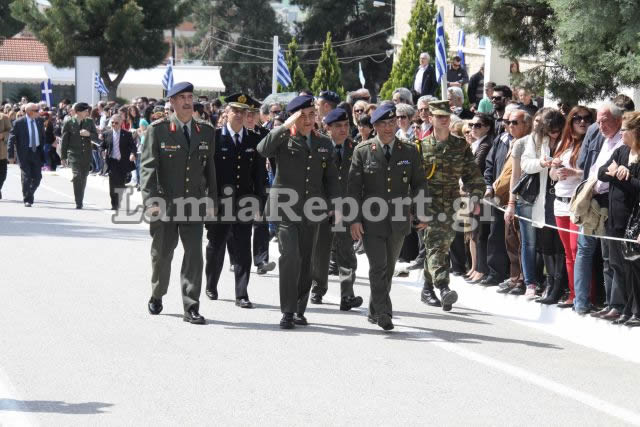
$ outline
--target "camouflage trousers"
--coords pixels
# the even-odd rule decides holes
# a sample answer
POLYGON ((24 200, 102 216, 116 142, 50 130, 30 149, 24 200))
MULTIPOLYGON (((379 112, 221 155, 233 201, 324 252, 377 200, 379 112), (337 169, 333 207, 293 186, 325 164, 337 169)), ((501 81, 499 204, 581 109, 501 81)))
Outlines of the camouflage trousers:
POLYGON ((449 253, 450 247, 455 238, 456 233, 450 224, 446 223, 436 224, 432 223, 424 232, 423 236, 426 252, 426 256, 424 272, 425 278, 425 284, 431 284, 438 289, 449 285, 449 276, 450 258, 449 253))

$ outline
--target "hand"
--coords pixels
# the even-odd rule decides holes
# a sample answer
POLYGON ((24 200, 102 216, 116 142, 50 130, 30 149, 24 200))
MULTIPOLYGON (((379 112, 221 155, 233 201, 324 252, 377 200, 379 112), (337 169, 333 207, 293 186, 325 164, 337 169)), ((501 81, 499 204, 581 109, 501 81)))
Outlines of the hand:
POLYGON ((206 209, 206 214, 205 212, 206 218, 215 218, 217 211, 217 209, 212 207, 206 209))
POLYGON ((510 223, 514 220, 515 216, 515 206, 511 205, 509 205, 505 211, 504 215, 504 219, 505 223, 510 223))
POLYGON ((486 199, 490 199, 493 198, 494 194, 493 190, 489 189, 487 189, 484 195, 485 200, 486 199))
POLYGON ((606 174, 613 177, 614 175, 615 177, 618 168, 618 164, 614 161, 612 161, 612 162, 609 166, 606 174))
POLYGON ((640 243, 640 234, 637 239, 637 242, 640 243))
POLYGON ((551 163, 552 163, 552 167, 559 168, 562 166, 562 160, 559 158, 554 158, 551 163))
POLYGON ((621 165, 617 167, 616 175, 617 179, 621 181, 626 181, 628 180, 630 176, 630 172, 628 168, 622 165, 621 165))
POLYGON ((290 129, 301 116, 303 111, 299 110, 296 112, 287 119, 283 125, 286 129, 290 129))
POLYGON ((62 159, 61 161, 61 165, 64 167, 67 167, 68 165, 67 161, 66 159, 62 159))
POLYGON ((146 215, 150 217, 157 217, 160 213, 160 208, 161 207, 153 205, 155 206, 149 206, 146 210, 146 215))
POLYGON ((565 168, 561 168, 556 171, 558 177, 560 181, 564 180, 574 175, 575 173, 574 169, 563 167, 565 168))
POLYGON ((353 240, 361 240, 364 233, 364 231, 363 227, 361 223, 355 223, 350 226, 351 235, 353 240))
POLYGON ((336 210, 337 211, 331 211, 329 212, 329 216, 334 216, 334 224, 336 224, 336 225, 341 223, 343 219, 343 216, 341 212, 336 210))
POLYGON ((13 158, 10 158, 8 162, 10 164, 15 164, 16 160, 14 156, 13 158))
POLYGON ((131 153, 129 159, 131 162, 135 162, 136 161, 136 157, 135 154, 131 153))
POLYGON ((86 137, 90 136, 90 132, 85 129, 81 129, 79 132, 80 136, 86 137))
POLYGON ((477 203, 475 203, 473 208, 473 212, 472 212, 474 216, 480 215, 481 211, 481 206, 479 202, 477 203))
POLYGON ((552 159, 550 158, 546 158, 548 159, 541 159, 540 162, 541 167, 546 168, 548 168, 552 166, 552 159))
POLYGON ((428 228, 428 224, 423 222, 419 222, 414 226, 416 230, 423 230, 427 228, 428 228))

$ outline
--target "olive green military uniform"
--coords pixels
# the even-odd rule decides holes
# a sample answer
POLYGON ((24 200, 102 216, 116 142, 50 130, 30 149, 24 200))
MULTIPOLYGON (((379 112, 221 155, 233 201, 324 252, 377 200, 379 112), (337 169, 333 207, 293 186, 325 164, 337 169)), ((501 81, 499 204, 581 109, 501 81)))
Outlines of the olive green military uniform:
MULTIPOLYGON (((394 269, 405 237, 410 231, 410 209, 413 204, 403 204, 402 215, 395 218, 392 200, 416 196, 421 190, 425 190, 424 172, 421 160, 415 146, 395 138, 392 144, 390 161, 386 160, 382 144, 377 136, 360 144, 354 150, 349 176, 348 195, 356 200, 360 208, 359 217, 352 223, 361 223, 364 229, 363 242, 365 251, 370 264, 369 275, 371 294, 369 306, 369 315, 375 317, 384 314, 392 316, 392 304, 389 296, 394 269), (365 200, 376 197, 387 203, 389 209, 388 214, 380 220, 374 221, 363 216, 362 207, 365 200)), ((369 211, 375 216, 380 215, 380 208, 374 203, 369 211)))
POLYGON ((167 220, 150 222, 152 275, 151 281, 153 298, 161 299, 167 292, 170 278, 171 266, 174 251, 180 237, 184 250, 184 255, 180 274, 183 302, 185 312, 192 308, 198 309, 203 270, 203 219, 206 213, 205 205, 200 205, 200 209, 184 209, 187 216, 194 214, 200 217, 187 220, 177 217, 180 213, 175 201, 182 198, 209 198, 216 202, 217 196, 216 177, 214 160, 215 144, 215 130, 208 122, 191 120, 190 141, 185 136, 182 125, 173 113, 171 117, 158 120, 150 125, 141 158, 141 190, 145 205, 151 205, 154 198, 161 198, 167 205, 167 220))
POLYGON ((72 170, 72 180, 76 205, 82 207, 87 178, 91 167, 93 144, 91 143, 98 140, 97 130, 94 122, 90 118, 86 118, 79 122, 76 118, 71 118, 65 122, 62 129, 61 156, 61 160, 67 160, 72 170), (89 132, 90 136, 86 137, 80 136, 79 132, 84 129, 89 132))
POLYGON ((482 198, 485 187, 483 179, 475 163, 471 148, 465 140, 450 134, 446 141, 436 141, 435 133, 418 143, 418 149, 421 153, 423 160, 423 164, 429 189, 429 195, 432 199, 427 210, 427 215, 432 218, 423 236, 427 252, 424 271, 425 277, 425 285, 432 285, 438 288, 449 286, 449 250, 456 234, 453 225, 456 220, 456 200, 460 199, 460 192, 459 179, 462 179, 466 191, 479 200, 482 198))
POLYGON ((332 199, 340 195, 337 171, 332 159, 333 145, 329 139, 312 130, 309 138, 295 134, 283 126, 272 131, 259 143, 257 150, 262 156, 275 159, 278 166, 269 196, 267 210, 270 223, 281 214, 282 218, 278 225, 278 237, 280 253, 279 264, 280 303, 282 312, 304 314, 308 300, 311 286, 311 260, 313 244, 318 227, 317 223, 311 222, 303 216, 303 206, 307 199, 314 197, 332 199), (298 196, 298 202, 292 205, 291 214, 279 208, 289 199, 277 191, 284 188, 293 190, 298 196))
MULTIPOLYGON (((330 254, 334 246, 341 286, 341 299, 354 297, 353 285, 355 280, 355 273, 357 266, 357 260, 353 246, 353 241, 349 229, 335 233, 331 232, 332 222, 328 220, 323 222, 319 226, 317 235, 314 245, 312 260, 312 280, 313 284, 312 293, 319 296, 324 296, 328 289, 328 274, 330 254)), ((347 186, 352 157, 355 146, 352 141, 346 140, 342 145, 340 157, 336 146, 334 146, 334 156, 333 161, 338 172, 338 179, 340 186, 340 197, 347 197, 347 186)))

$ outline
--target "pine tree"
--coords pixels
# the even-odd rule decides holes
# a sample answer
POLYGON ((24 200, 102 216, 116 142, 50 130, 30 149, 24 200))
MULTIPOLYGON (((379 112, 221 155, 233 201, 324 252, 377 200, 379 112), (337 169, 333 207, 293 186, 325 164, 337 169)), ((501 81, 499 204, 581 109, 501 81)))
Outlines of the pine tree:
POLYGON ((331 33, 328 32, 316 70, 314 77, 311 84, 311 90, 316 94, 324 90, 330 90, 336 92, 342 99, 346 95, 342 84, 341 71, 336 52, 333 50, 331 39, 331 33))
POLYGON ((288 49, 285 55, 287 66, 291 76, 292 82, 290 86, 283 87, 278 83, 278 92, 298 92, 309 87, 308 81, 301 67, 297 51, 299 46, 295 38, 294 37, 288 45, 288 49))
POLYGON ((394 89, 401 87, 412 88, 415 70, 419 63, 419 57, 421 52, 429 52, 433 63, 435 60, 435 17, 437 13, 437 8, 432 0, 417 0, 412 12, 410 20, 410 27, 411 29, 403 41, 402 48, 398 60, 394 62, 390 76, 381 89, 380 96, 383 99, 390 99, 394 89))

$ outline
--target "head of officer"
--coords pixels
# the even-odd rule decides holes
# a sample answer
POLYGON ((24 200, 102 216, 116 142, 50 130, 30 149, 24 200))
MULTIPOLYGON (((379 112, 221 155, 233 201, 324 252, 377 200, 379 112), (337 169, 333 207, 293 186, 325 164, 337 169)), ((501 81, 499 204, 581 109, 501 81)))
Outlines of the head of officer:
POLYGON ((384 144, 389 144, 394 140, 397 129, 396 111, 395 104, 390 103, 386 103, 377 108, 372 114, 371 118, 371 122, 380 140, 384 144))
POLYGON ((227 105, 225 109, 227 116, 227 122, 234 132, 239 132, 243 128, 247 110, 249 107, 247 103, 248 101, 247 96, 238 92, 225 98, 227 105))
POLYGON ((79 102, 75 104, 72 107, 76 114, 76 120, 81 121, 88 117, 88 116, 90 112, 90 107, 87 103, 83 102, 79 102))
POLYGON ((193 111, 193 85, 188 82, 180 82, 175 84, 167 93, 170 103, 179 121, 183 123, 187 123, 192 119, 193 111))
POLYGON ((328 133, 333 142, 337 145, 342 145, 347 138, 350 130, 348 113, 343 108, 336 108, 327 114, 324 121, 328 133))
POLYGON ((285 127, 289 128, 295 124, 296 133, 306 137, 311 133, 315 126, 316 112, 313 96, 303 95, 295 98, 289 102, 286 109, 290 116, 285 123, 285 127))

